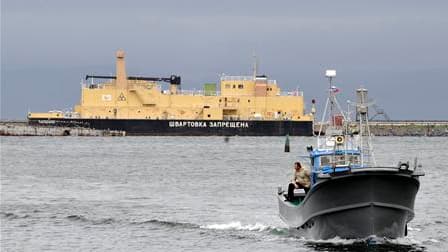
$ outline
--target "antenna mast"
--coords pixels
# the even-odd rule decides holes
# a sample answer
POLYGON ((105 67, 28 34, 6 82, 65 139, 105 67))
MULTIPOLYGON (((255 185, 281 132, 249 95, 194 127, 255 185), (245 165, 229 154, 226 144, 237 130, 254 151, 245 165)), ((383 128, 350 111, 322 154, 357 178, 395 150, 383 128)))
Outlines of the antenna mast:
POLYGON ((258 60, 256 55, 254 52, 253 56, 254 60, 253 71, 253 76, 254 80, 256 79, 258 70, 258 60))
POLYGON ((326 70, 326 76, 329 80, 329 92, 330 112, 329 114, 332 126, 335 126, 334 106, 335 100, 333 87, 332 83, 332 79, 336 76, 336 70, 326 70))
POLYGON ((360 88, 356 90, 357 95, 356 112, 359 123, 360 146, 362 151, 361 160, 361 164, 363 167, 365 163, 370 164, 376 165, 376 162, 373 151, 373 147, 371 143, 371 134, 369 126, 368 110, 368 106, 367 89, 363 88, 360 88), (363 137, 367 137, 366 141, 364 141, 363 137))

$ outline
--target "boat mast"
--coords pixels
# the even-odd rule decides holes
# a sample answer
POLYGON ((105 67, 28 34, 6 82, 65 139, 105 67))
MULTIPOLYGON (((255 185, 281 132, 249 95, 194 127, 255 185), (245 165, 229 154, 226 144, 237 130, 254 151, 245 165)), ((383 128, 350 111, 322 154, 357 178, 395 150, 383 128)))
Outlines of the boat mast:
POLYGON ((359 124, 360 145, 359 146, 362 152, 361 159, 361 166, 364 166, 365 163, 369 165, 376 165, 376 160, 375 160, 371 138, 371 134, 369 124, 368 114, 367 93, 367 89, 363 88, 356 89, 357 96, 356 111, 356 116, 358 120, 359 124), (364 141, 364 137, 366 137, 366 141, 364 141))
POLYGON ((327 70, 326 72, 326 76, 329 80, 329 95, 330 109, 330 113, 329 113, 331 121, 331 126, 335 126, 334 106, 335 100, 335 96, 332 83, 332 79, 336 76, 336 70, 327 70))
POLYGON ((333 79, 336 75, 336 70, 326 70, 326 76, 329 80, 329 96, 327 101, 330 103, 330 110, 329 114, 330 118, 330 126, 336 127, 342 125, 336 125, 336 115, 336 111, 338 110, 340 114, 337 114, 337 115, 342 116, 343 120, 347 122, 347 118, 344 112, 337 99, 336 98, 336 93, 339 92, 338 88, 334 86, 332 81, 333 79))
POLYGON ((324 110, 320 124, 319 129, 317 141, 318 149, 320 146, 320 138, 322 134, 323 129, 323 125, 325 121, 329 104, 330 104, 329 119, 330 124, 326 127, 330 126, 334 126, 333 106, 334 104, 334 94, 332 91, 332 80, 336 75, 336 70, 326 70, 325 75, 329 80, 329 88, 328 90, 329 94, 326 100, 326 104, 325 105, 324 110))

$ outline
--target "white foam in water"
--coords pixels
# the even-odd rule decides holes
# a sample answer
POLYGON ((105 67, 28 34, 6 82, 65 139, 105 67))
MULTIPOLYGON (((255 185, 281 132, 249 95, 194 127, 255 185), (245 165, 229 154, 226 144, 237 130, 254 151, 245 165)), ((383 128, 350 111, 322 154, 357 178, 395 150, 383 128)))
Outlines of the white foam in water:
POLYGON ((421 244, 421 242, 410 237, 401 237, 399 238, 391 239, 387 239, 387 241, 388 243, 404 245, 421 244))
POLYGON ((213 224, 201 226, 201 228, 207 229, 226 230, 239 230, 258 231, 264 231, 270 228, 270 227, 259 223, 243 225, 241 222, 237 221, 236 222, 232 222, 224 224, 213 224))
POLYGON ((330 244, 343 245, 348 245, 355 244, 353 243, 360 241, 357 239, 344 239, 339 237, 335 237, 330 239, 324 240, 316 240, 304 239, 308 242, 321 244, 321 243, 325 244, 326 243, 330 244))
POLYGON ((418 228, 413 228, 409 226, 408 225, 408 230, 410 231, 414 231, 419 232, 422 230, 418 228))

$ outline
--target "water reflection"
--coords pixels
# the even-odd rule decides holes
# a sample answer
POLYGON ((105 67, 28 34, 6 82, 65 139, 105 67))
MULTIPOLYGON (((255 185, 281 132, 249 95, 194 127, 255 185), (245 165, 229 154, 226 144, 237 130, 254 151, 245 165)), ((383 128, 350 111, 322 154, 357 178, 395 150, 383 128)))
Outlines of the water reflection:
POLYGON ((343 243, 319 242, 306 242, 305 245, 310 248, 316 251, 350 251, 357 252, 355 251, 388 252, 392 252, 390 251, 399 252, 410 252, 427 251, 425 247, 413 244, 399 244, 387 242, 381 243, 374 241, 367 240, 365 241, 358 241, 351 243, 347 244, 343 243))

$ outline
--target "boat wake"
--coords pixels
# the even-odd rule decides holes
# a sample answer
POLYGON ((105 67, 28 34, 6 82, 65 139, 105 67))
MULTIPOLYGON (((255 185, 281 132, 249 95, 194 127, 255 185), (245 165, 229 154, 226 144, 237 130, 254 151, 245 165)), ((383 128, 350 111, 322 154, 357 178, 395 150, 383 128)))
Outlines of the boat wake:
POLYGON ((233 221, 233 222, 221 224, 212 224, 200 226, 200 228, 206 229, 225 230, 239 230, 256 231, 260 231, 260 232, 264 231, 268 231, 278 229, 275 227, 273 227, 265 225, 260 223, 250 224, 243 224, 239 221, 233 221))
POLYGON ((199 225, 191 223, 183 222, 170 221, 166 220, 151 219, 151 220, 142 221, 138 222, 131 222, 132 225, 154 225, 169 228, 185 228, 192 229, 199 228, 199 225))
POLYGON ((237 231, 246 231, 262 233, 272 235, 280 239, 286 239, 289 241, 297 241, 314 250, 319 251, 399 251, 426 251, 426 249, 421 242, 408 237, 404 238, 393 239, 381 238, 373 236, 363 239, 344 239, 338 237, 326 240, 314 240, 299 236, 292 230, 287 228, 271 226, 259 223, 251 224, 244 224, 239 221, 233 221, 233 222, 218 224, 213 224, 198 226, 202 229, 237 231))
MULTIPOLYGON (((280 227, 268 225, 259 222, 253 223, 244 223, 240 221, 234 221, 223 223, 198 224, 186 222, 157 219, 153 219, 138 221, 130 221, 115 219, 110 217, 100 218, 93 218, 77 214, 64 216, 64 218, 69 221, 83 223, 82 225, 130 225, 147 226, 150 228, 178 229, 203 230, 208 230, 213 233, 223 235, 230 234, 232 237, 236 232, 239 238, 255 238, 261 235, 262 239, 275 240, 286 240, 289 242, 297 242, 316 251, 424 251, 427 249, 421 244, 426 244, 426 242, 437 242, 435 241, 418 241, 413 239, 412 231, 417 232, 416 228, 408 228, 411 232, 410 237, 394 239, 379 238, 374 236, 366 239, 343 239, 338 237, 326 240, 314 240, 305 238, 298 233, 297 230, 284 227, 280 227)), ((6 219, 12 221, 23 218, 33 218, 29 215, 21 215, 9 212, 0 212, 2 219, 6 219)), ((52 219, 57 217, 53 215, 52 219)))
POLYGON ((132 222, 132 224, 143 225, 148 224, 152 225, 156 225, 174 228, 179 228, 177 227, 186 228, 212 230, 227 231, 225 230, 234 231, 241 231, 264 232, 268 232, 276 234, 287 234, 288 232, 287 228, 282 228, 266 225, 261 223, 249 224, 244 224, 239 221, 234 221, 227 223, 216 223, 200 225, 191 223, 170 221, 153 219, 148 221, 136 222, 132 222))
POLYGON ((201 225, 192 223, 171 221, 154 219, 140 222, 133 222, 130 224, 137 225, 155 225, 163 227, 177 229, 175 228, 197 229, 204 230, 230 232, 235 231, 242 232, 247 231, 251 233, 255 232, 260 233, 269 234, 279 236, 288 236, 289 232, 287 228, 271 226, 260 223, 250 224, 244 224, 239 221, 233 221, 226 223, 221 223, 203 224, 201 225))

